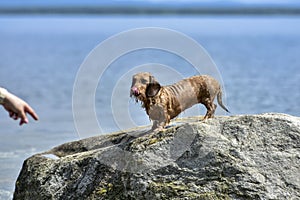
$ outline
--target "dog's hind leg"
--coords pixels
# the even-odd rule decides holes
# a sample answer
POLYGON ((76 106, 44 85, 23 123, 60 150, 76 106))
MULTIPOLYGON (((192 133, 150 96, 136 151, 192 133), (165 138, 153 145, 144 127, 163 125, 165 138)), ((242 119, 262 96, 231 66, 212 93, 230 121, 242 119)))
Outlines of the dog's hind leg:
POLYGON ((205 106, 207 110, 206 114, 203 119, 203 120, 207 120, 209 118, 213 118, 214 116, 214 115, 217 105, 213 103, 213 101, 208 98, 202 103, 205 105, 205 106))

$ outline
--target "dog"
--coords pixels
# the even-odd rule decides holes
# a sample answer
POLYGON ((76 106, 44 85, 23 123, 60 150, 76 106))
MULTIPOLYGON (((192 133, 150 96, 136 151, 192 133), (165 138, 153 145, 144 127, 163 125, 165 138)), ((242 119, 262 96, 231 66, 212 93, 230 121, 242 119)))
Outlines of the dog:
POLYGON ((230 111, 222 104, 222 91, 220 85, 217 80, 210 76, 206 75, 199 75, 184 79, 172 85, 162 86, 159 83, 151 73, 147 72, 136 73, 132 78, 132 83, 129 96, 134 98, 136 102, 140 101, 148 116, 153 122, 152 131, 157 129, 161 130, 170 123, 170 120, 178 116, 183 111, 199 103, 203 104, 207 110, 206 114, 202 120, 206 120, 213 117, 217 106, 214 102, 216 95, 218 103, 226 112, 230 111))

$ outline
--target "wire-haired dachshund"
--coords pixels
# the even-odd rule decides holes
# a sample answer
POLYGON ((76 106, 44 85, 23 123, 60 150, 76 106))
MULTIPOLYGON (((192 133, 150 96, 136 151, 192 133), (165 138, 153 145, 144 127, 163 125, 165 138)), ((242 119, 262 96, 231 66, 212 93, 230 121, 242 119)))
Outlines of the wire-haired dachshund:
POLYGON ((218 103, 225 111, 229 112, 222 102, 222 93, 220 85, 217 80, 207 75, 199 75, 184 79, 172 85, 165 86, 161 86, 154 76, 147 72, 144 72, 133 75, 132 84, 130 92, 130 97, 134 97, 137 102, 142 101, 142 107, 144 107, 149 117, 153 122, 152 130, 158 129, 162 129, 169 124, 170 120, 178 116, 181 112, 194 105, 200 103, 204 104, 207 110, 206 114, 203 119, 204 120, 213 117, 217 106, 214 102, 216 95, 218 103))

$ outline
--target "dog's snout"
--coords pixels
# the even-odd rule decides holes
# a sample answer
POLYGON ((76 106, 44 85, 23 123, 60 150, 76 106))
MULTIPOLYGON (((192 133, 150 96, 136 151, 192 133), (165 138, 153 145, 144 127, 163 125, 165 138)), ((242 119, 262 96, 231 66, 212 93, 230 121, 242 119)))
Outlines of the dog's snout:
POLYGON ((139 91, 137 87, 132 87, 131 90, 131 94, 135 95, 133 96, 138 96, 139 95, 139 91))

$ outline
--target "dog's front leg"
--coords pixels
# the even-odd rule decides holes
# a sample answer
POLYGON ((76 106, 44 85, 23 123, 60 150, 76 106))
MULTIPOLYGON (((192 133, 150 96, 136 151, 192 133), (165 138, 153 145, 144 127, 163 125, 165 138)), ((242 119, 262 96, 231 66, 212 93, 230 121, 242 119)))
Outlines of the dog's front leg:
POLYGON ((158 120, 154 120, 153 123, 153 125, 151 129, 153 131, 162 131, 164 129, 165 123, 163 122, 159 122, 158 120))
POLYGON ((149 112, 149 116, 152 121, 153 119, 153 123, 152 130, 163 130, 167 123, 167 119, 164 107, 160 105, 154 105, 150 108, 149 112))

